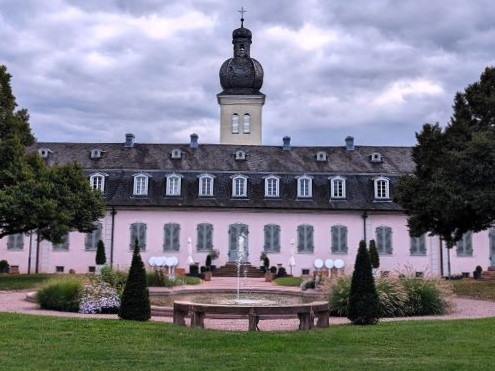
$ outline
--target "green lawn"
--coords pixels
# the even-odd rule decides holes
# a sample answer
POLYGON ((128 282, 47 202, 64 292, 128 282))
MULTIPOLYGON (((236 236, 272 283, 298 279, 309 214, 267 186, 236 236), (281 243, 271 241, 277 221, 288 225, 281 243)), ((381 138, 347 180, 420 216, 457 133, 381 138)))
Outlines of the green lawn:
POLYGON ((478 280, 464 279, 462 280, 453 280, 451 281, 453 285, 455 294, 459 296, 485 300, 495 301, 495 281, 486 281, 478 280))
POLYGON ((300 286, 304 279, 300 277, 282 277, 278 278, 273 281, 275 285, 282 286, 300 286))
POLYGON ((19 290, 35 288, 48 279, 55 275, 43 274, 38 274, 26 275, 0 275, 0 291, 4 291, 19 290))
POLYGON ((49 317, 9 314, 0 314, 0 366, 2 370, 213 370, 381 370, 492 370, 495 357, 493 345, 495 341, 495 319, 447 321, 422 321, 387 323, 367 327, 339 326, 305 332, 258 333, 238 332, 226 332, 181 328, 161 323, 140 323, 115 320, 99 320, 49 317))

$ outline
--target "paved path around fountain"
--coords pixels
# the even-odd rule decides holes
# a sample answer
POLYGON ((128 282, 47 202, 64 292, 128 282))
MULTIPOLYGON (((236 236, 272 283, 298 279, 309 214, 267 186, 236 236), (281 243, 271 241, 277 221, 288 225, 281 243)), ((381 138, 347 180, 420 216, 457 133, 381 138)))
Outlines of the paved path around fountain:
MULTIPOLYGON (((44 316, 117 319, 117 315, 87 315, 54 311, 40 310, 36 304, 25 300, 28 291, 0 291, 0 312, 10 312, 44 316)), ((426 320, 440 320, 469 319, 495 317, 495 302, 476 300, 457 297, 453 299, 455 307, 454 311, 448 315, 386 319, 382 321, 426 320)), ((237 283, 236 279, 219 277, 199 285, 169 289, 163 288, 152 288, 152 291, 200 290, 221 289, 237 289, 237 283)), ((206 328, 222 330, 247 331, 247 319, 210 319, 206 318, 205 323, 206 328)), ((260 331, 279 331, 298 330, 299 320, 295 319, 265 320, 260 321, 259 325, 260 331)), ((276 286, 271 283, 264 282, 264 279, 249 279, 244 279, 241 289, 246 290, 261 289, 272 292, 281 291, 300 292, 299 287, 288 287, 276 286)), ((350 323, 346 318, 330 317, 330 325, 350 323)), ((172 323, 172 317, 152 317, 153 321, 172 323)))

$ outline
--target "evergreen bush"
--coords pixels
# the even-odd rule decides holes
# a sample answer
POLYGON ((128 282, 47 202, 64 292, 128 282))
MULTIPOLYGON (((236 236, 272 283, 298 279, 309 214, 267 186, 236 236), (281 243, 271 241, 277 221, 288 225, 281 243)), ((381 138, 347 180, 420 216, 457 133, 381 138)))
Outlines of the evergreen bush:
POLYGON ((365 241, 361 241, 359 247, 356 259, 350 290, 348 316, 352 323, 356 325, 363 325, 376 324, 380 316, 380 312, 378 295, 376 291, 369 254, 365 241))
POLYGON ((132 261, 128 277, 122 297, 120 310, 119 311, 119 317, 122 319, 140 321, 146 321, 150 319, 151 315, 151 309, 149 297, 149 293, 146 282, 146 271, 140 255, 140 250, 138 241, 136 238, 132 261))
POLYGON ((379 268, 380 265, 379 256, 376 246, 375 240, 370 240, 369 248, 370 260, 372 268, 379 268))
POLYGON ((1 260, 0 263, 0 273, 8 273, 9 271, 9 264, 7 260, 1 260))
POLYGON ((37 293, 37 301, 41 308, 44 309, 71 312, 77 312, 79 309, 80 294, 83 288, 83 284, 80 278, 72 276, 68 276, 66 277, 55 278, 48 281, 37 293))
POLYGON ((212 258, 210 254, 209 253, 206 257, 205 265, 208 271, 211 271, 212 259, 212 258))
POLYGON ((105 248, 104 244, 102 240, 99 240, 97 244, 97 248, 95 261, 97 265, 105 265, 106 263, 106 259, 105 248))

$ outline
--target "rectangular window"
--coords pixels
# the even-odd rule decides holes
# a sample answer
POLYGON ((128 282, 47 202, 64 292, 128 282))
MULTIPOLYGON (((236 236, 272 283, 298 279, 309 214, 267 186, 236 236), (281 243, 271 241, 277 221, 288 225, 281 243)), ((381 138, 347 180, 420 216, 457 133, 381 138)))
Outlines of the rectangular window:
POLYGON ((272 177, 270 178, 265 179, 265 196, 268 197, 278 197, 279 195, 279 179, 277 178, 272 177))
POLYGON ((181 194, 181 180, 179 176, 171 176, 167 177, 167 195, 173 196, 177 196, 181 194))
POLYGON ((264 225, 264 251, 269 252, 280 252, 280 226, 274 224, 264 225))
POLYGON ((10 235, 8 237, 7 245, 7 249, 12 250, 22 250, 24 246, 24 234, 20 233, 16 234, 10 235))
POLYGON ((247 195, 246 188, 247 190, 246 183, 246 179, 242 177, 238 177, 233 179, 233 196, 236 197, 244 197, 247 195))
POLYGON ((175 223, 169 223, 164 225, 164 240, 163 251, 179 251, 180 247, 180 225, 175 223))
POLYGON ((378 199, 389 199, 389 183, 388 179, 382 178, 378 178, 380 179, 376 179, 374 183, 375 187, 375 198, 378 199))
POLYGON ((311 178, 307 177, 302 177, 298 179, 298 197, 303 198, 307 198, 312 197, 312 182, 311 178))
POLYGON ((67 234, 63 236, 61 242, 57 244, 53 244, 53 248, 54 250, 65 251, 69 249, 69 235, 67 232, 67 234))
POLYGON ((424 234, 419 237, 411 237, 410 240, 410 254, 412 255, 421 256, 426 255, 426 249, 425 236, 424 234))
POLYGON ((87 233, 85 237, 85 249, 88 250, 95 250, 97 249, 97 245, 99 240, 102 240, 102 223, 97 223, 95 224, 96 228, 93 232, 87 233))
POLYGON ((201 176, 199 180, 199 195, 202 196, 213 196, 213 178, 210 176, 201 176))
POLYGON ((90 178, 90 184, 92 189, 102 191, 103 193, 104 187, 104 177, 99 175, 97 176, 95 175, 90 178))
POLYGON ((301 253, 312 253, 314 249, 313 240, 313 227, 310 225, 301 225, 297 227, 298 243, 298 252, 301 253))
POLYGON ((340 225, 336 225, 331 227, 331 249, 332 253, 347 253, 347 227, 340 225))
POLYGON ((457 242, 456 247, 457 256, 472 256, 473 254, 472 237, 472 232, 468 232, 463 235, 463 236, 461 240, 457 242))
POLYGON ((64 273, 64 266, 56 266, 55 272, 58 273, 64 273))
POLYGON ((91 273, 95 273, 96 271, 96 270, 95 266, 89 266, 88 268, 88 272, 91 273))
POLYGON ((213 225, 208 223, 202 223, 197 225, 197 251, 209 251, 213 249, 213 225))
POLYGON ((148 193, 148 177, 146 176, 136 176, 134 179, 134 195, 147 195, 148 193))
POLYGON ((145 223, 133 223, 130 227, 130 249, 133 250, 135 245, 135 242, 137 239, 140 250, 142 251, 146 250, 146 235, 147 227, 145 223))
POLYGON ((331 184, 331 198, 344 198, 346 197, 345 190, 345 180, 340 178, 336 178, 338 179, 332 179, 331 184))
POLYGON ((376 244, 379 255, 390 255, 393 253, 392 244, 392 229, 386 226, 376 227, 376 244))

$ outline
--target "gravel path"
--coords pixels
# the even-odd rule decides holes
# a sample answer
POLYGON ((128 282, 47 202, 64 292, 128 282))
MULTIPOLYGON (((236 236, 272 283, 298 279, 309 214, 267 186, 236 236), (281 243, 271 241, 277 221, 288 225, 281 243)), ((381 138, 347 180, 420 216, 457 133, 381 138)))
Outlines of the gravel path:
MULTIPOLYGON (((18 291, 14 292, 8 291, 0 292, 0 312, 9 312, 45 316, 88 318, 96 318, 117 319, 117 315, 88 315, 45 310, 40 310, 36 304, 26 300, 26 295, 29 291, 18 291)), ((453 299, 454 309, 451 314, 439 316, 411 317, 403 318, 385 319, 382 321, 425 320, 440 320, 471 319, 478 318, 495 317, 495 302, 476 300, 457 297, 453 299)), ((211 329, 237 331, 247 331, 247 319, 207 319, 205 321, 205 327, 211 329)), ((281 319, 277 320, 260 320, 259 327, 261 331, 286 331, 297 330, 299 322, 297 319, 281 319)), ((330 317, 330 325, 350 323, 346 318, 334 317, 330 317)), ((152 317, 153 321, 172 323, 172 317, 152 317)))

